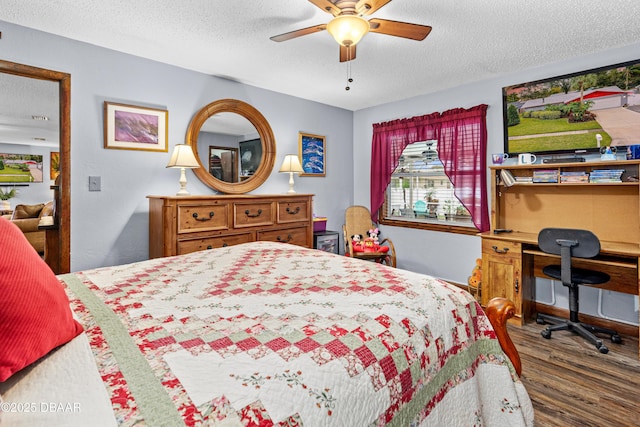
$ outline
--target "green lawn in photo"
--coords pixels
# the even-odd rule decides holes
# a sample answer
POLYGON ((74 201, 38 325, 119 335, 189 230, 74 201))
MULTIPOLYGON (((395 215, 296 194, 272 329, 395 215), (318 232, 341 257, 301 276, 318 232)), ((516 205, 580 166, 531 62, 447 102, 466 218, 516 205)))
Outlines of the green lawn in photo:
MULTIPOLYGON (((553 151, 560 150, 575 150, 593 148, 597 148, 597 141, 594 133, 587 133, 583 134, 572 134, 532 138, 513 140, 509 140, 509 147, 510 151, 515 153, 528 152, 553 151)), ((602 137, 601 146, 609 146, 612 138, 604 132, 601 132, 602 137)))
POLYGON ((0 182, 12 182, 10 183, 32 182, 33 178, 30 171, 23 170, 6 165, 4 169, 0 170, 0 182))
POLYGON ((509 137, 518 136, 522 136, 539 134, 571 131, 584 130, 601 129, 600 125, 597 121, 593 120, 585 122, 581 122, 571 123, 565 118, 550 120, 544 120, 533 118, 526 118, 520 117, 520 124, 508 128, 508 133, 509 137))
POLYGON ((601 146, 608 146, 611 142, 611 138, 595 120, 584 122, 571 123, 565 118, 550 120, 543 120, 532 118, 521 118, 520 124, 508 128, 508 137, 521 136, 531 136, 531 138, 515 139, 509 139, 509 152, 532 152, 566 150, 574 150, 592 148, 597 148, 596 132, 602 136, 601 146), (535 135, 546 134, 549 133, 558 133, 558 135, 552 135, 535 137, 535 135), (573 131, 588 131, 585 133, 569 133, 573 131))

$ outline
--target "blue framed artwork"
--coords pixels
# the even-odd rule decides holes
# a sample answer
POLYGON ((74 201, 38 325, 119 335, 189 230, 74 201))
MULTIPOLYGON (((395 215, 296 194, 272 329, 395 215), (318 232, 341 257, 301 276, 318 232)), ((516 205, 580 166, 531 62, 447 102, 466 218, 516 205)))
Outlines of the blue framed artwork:
POLYGON ((325 137, 323 136, 299 132, 299 156, 301 160, 301 164, 304 171, 300 176, 309 176, 322 177, 326 175, 326 152, 325 137))

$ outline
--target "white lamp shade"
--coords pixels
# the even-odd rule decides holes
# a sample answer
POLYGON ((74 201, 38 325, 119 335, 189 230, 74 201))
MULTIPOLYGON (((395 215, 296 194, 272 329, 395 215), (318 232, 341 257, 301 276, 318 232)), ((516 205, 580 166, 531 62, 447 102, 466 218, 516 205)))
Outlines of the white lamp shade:
POLYGON ((167 168, 199 168, 199 163, 195 157, 191 146, 186 144, 177 144, 174 148, 170 159, 168 165, 167 163, 167 168))
POLYGON ((301 164, 297 155, 290 154, 285 156, 284 160, 280 169, 279 172, 303 173, 304 171, 301 166, 301 164))
POLYGON ((355 15, 344 15, 340 16, 337 16, 328 23, 326 29, 334 38, 338 43, 344 46, 349 46, 356 45, 369 30, 370 26, 369 22, 365 19, 355 15))

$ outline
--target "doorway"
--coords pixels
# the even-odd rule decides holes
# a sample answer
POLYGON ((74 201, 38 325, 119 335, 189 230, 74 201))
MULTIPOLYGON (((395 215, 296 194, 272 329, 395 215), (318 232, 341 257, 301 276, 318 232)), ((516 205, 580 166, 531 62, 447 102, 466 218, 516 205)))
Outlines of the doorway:
MULTIPOLYGON (((53 226, 47 227, 46 231, 46 240, 45 259, 56 275, 70 272, 70 175, 70 84, 71 76, 67 73, 51 70, 0 60, 0 79, 7 74, 24 77, 26 79, 23 86, 25 93, 20 95, 28 99, 29 79, 52 81, 58 85, 58 98, 59 112, 58 116, 59 126, 59 167, 60 173, 52 186, 55 209, 55 221, 53 226)), ((33 115, 37 115, 36 109, 33 115)))

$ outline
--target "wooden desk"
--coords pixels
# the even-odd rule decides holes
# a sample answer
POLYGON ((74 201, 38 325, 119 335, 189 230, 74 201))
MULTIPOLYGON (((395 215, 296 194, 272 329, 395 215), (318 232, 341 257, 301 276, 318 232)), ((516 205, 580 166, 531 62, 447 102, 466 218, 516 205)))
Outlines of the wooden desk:
POLYGON ((546 277, 541 269, 558 257, 543 253, 537 246, 537 236, 540 230, 546 227, 560 227, 589 229, 601 239, 601 254, 594 259, 575 261, 574 266, 596 269, 608 273, 612 279, 600 288, 638 295, 640 290, 639 260, 640 256, 640 184, 626 177, 638 177, 640 160, 615 161, 578 163, 498 166, 491 167, 491 218, 492 230, 481 234, 482 241, 483 263, 482 304, 486 304, 491 298, 501 296, 511 299, 516 305, 516 315, 509 322, 519 325, 534 317, 536 309, 542 312, 541 308, 535 305, 535 277, 546 277), (623 182, 613 183, 519 183, 507 188, 500 178, 500 172, 505 168, 517 178, 532 177, 534 170, 545 169, 555 170, 559 177, 562 172, 590 171, 605 168, 624 169, 623 182), (512 229, 511 233, 493 234, 495 228, 512 229))

